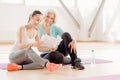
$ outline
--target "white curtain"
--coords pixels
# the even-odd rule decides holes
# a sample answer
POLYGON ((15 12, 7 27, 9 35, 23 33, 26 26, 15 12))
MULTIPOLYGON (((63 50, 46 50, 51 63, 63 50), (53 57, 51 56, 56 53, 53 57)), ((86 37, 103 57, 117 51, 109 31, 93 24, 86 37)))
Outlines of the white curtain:
MULTIPOLYGON (((94 39, 94 40, 103 40, 103 41, 117 41, 117 40, 120 40, 120 0, 105 0, 104 6, 103 6, 102 10, 99 12, 99 15, 97 16, 98 18, 95 20, 95 23, 94 22, 95 26, 94 29, 92 30, 92 37, 91 38, 93 40, 94 39)), ((82 33, 79 34, 82 34, 84 37, 86 36, 86 39, 89 40, 89 38, 88 39, 86 35, 83 35, 82 33, 83 33, 82 31, 84 31, 84 33, 87 33, 88 30, 87 29, 90 27, 90 25, 92 23, 93 19, 95 17, 96 14, 95 14, 97 10, 97 8, 99 7, 99 3, 101 3, 103 0, 78 0, 79 11, 81 12, 84 21, 83 22, 84 22, 84 24, 82 28, 85 28, 79 32, 82 32, 82 33)))
POLYGON ((112 41, 115 41, 120 40, 120 0, 106 0, 106 2, 103 10, 104 20, 104 35, 109 37, 112 41))

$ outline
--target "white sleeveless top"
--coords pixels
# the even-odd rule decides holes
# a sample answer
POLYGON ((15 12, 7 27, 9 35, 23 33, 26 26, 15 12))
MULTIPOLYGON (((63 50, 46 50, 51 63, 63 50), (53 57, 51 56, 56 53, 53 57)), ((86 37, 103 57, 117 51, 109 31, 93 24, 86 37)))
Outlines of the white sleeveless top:
MULTIPOLYGON (((29 38, 27 34, 27 30, 26 27, 24 28, 25 30, 23 34, 24 40, 23 39, 24 43, 30 43, 35 42, 35 38, 37 34, 36 35, 36 31, 37 30, 33 29, 34 34, 32 38, 29 38)), ((18 44, 18 40, 17 40, 12 50, 12 52, 19 50, 20 50, 18 46, 19 42, 18 44)))

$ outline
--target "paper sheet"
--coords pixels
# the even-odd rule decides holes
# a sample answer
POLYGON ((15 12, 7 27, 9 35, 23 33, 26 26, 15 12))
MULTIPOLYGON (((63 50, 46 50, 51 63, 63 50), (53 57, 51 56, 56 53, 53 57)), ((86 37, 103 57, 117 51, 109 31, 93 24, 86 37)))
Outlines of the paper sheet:
POLYGON ((62 40, 61 38, 56 38, 46 35, 45 35, 41 37, 41 41, 43 41, 43 46, 52 48, 57 46, 62 40))

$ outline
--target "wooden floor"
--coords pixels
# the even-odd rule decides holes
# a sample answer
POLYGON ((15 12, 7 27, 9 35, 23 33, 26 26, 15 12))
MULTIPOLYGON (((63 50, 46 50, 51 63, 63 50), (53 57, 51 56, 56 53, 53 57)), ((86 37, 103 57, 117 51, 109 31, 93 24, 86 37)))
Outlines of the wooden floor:
MULTIPOLYGON (((52 72, 47 71, 46 69, 38 70, 23 70, 11 72, 7 72, 6 70, 0 70, 0 80, 74 80, 80 78, 88 77, 97 76, 111 75, 118 74, 120 75, 120 44, 114 43, 95 43, 91 42, 93 43, 78 43, 77 46, 78 52, 78 56, 83 59, 92 57, 91 56, 91 50, 94 49, 95 51, 95 57, 100 59, 104 59, 113 61, 112 63, 108 63, 96 64, 93 65, 89 64, 83 65, 85 66, 85 70, 77 70, 71 69, 71 66, 69 65, 60 67, 60 69, 56 71, 52 72)), ((13 45, 0 45, 0 63, 9 63, 8 56, 13 45)))

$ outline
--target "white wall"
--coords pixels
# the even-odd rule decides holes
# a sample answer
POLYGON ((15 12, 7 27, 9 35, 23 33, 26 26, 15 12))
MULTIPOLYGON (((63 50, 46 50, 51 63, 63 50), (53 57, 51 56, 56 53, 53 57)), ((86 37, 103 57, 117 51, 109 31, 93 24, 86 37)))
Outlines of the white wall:
POLYGON ((89 40, 94 40, 111 41, 120 40, 119 35, 120 37, 120 26, 119 28, 120 22, 119 24, 120 16, 120 10, 119 12, 120 7, 120 5, 119 7, 120 2, 119 0, 113 1, 115 0, 105 0, 105 4, 104 4, 103 8, 98 15, 93 26, 94 27, 95 27, 92 32, 91 37, 88 37, 88 31, 95 16, 99 6, 102 0, 92 0, 92 2, 90 5, 91 0, 78 0, 78 6, 73 7, 69 7, 70 12, 72 13, 75 18, 76 18, 77 22, 79 22, 80 26, 76 25, 75 21, 73 20, 72 19, 65 9, 61 6, 57 7, 46 6, 33 6, 15 5, 0 5, 0 40, 13 40, 16 38, 16 34, 19 27, 26 24, 28 20, 29 15, 35 10, 37 9, 43 12, 43 14, 46 10, 51 8, 55 10, 57 14, 57 20, 56 25, 57 25, 63 29, 65 31, 67 31, 71 33, 73 37, 77 38, 76 39, 88 41, 89 40))
POLYGON ((17 31, 19 27, 26 24, 28 20, 29 15, 35 10, 39 10, 44 13, 46 10, 51 8, 55 10, 57 14, 57 20, 56 25, 57 25, 63 29, 65 31, 70 32, 73 37, 80 40, 102 40, 102 38, 98 36, 101 36, 102 35, 101 31, 102 31, 101 25, 102 27, 102 15, 100 15, 100 17, 97 21, 95 25, 96 26, 98 26, 95 31, 91 38, 88 37, 88 29, 90 26, 90 24, 93 19, 95 12, 94 14, 95 9, 94 9, 90 12, 89 13, 89 14, 84 16, 84 17, 82 16, 81 11, 76 8, 72 7, 73 8, 69 8, 71 12, 78 21, 80 23, 80 27, 79 25, 78 27, 68 14, 64 8, 60 7, 53 7, 47 6, 49 7, 37 6, 31 6, 15 5, 0 5, 0 40, 15 40, 17 31), (96 33, 97 31, 97 35, 96 33))
POLYGON ((39 10, 44 13, 46 10, 51 8, 55 10, 57 14, 57 21, 56 25, 57 25, 63 29, 65 31, 67 31, 71 33, 74 37, 79 39, 79 30, 76 26, 73 21, 66 12, 66 11, 63 10, 65 9, 58 7, 50 7, 34 6, 30 6, 14 5, 0 5, 0 40, 14 40, 16 38, 16 34, 19 27, 26 24, 28 20, 29 15, 33 12, 31 11, 38 10, 39 10))

